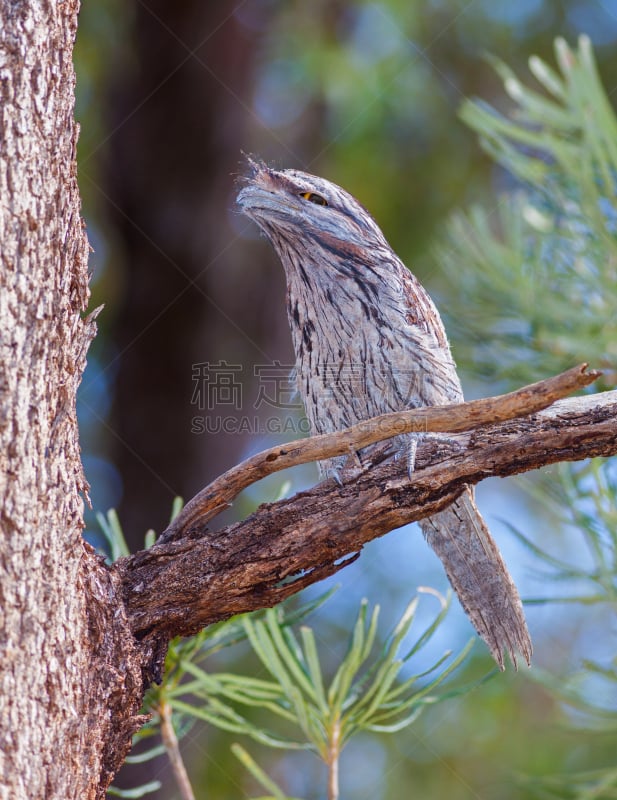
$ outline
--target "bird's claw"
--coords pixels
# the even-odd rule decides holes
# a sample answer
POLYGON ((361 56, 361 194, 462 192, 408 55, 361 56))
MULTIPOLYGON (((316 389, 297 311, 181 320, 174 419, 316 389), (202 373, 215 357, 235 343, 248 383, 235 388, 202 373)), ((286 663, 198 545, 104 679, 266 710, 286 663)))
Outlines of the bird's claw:
POLYGON ((343 488, 344 485, 339 468, 328 468, 326 471, 326 478, 332 478, 339 488, 343 488))
POLYGON ((407 468, 408 476, 411 480, 415 467, 415 462, 417 447, 417 439, 415 438, 411 438, 408 444, 407 455, 407 468))

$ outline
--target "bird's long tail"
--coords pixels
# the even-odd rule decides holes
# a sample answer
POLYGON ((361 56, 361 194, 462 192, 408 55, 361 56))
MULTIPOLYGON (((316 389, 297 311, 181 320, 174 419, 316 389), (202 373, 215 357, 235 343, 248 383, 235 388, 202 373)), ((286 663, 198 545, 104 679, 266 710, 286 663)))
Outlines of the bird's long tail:
POLYGON ((460 498, 443 511, 419 522, 428 542, 444 565, 448 578, 462 605, 476 629, 486 643, 494 659, 504 669, 504 651, 508 652, 515 667, 517 650, 530 665, 532 646, 517 588, 508 572, 500 553, 474 501, 472 490, 468 488, 460 498))

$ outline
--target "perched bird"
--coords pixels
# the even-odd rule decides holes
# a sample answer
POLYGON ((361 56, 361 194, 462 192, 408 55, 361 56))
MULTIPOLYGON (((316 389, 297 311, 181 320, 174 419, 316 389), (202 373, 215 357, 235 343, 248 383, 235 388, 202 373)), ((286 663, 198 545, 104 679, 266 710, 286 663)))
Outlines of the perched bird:
MULTIPOLYGON (((278 170, 249 159, 249 173, 237 198, 241 211, 257 223, 272 244, 283 265, 287 283, 287 309, 296 357, 296 378, 313 434, 332 433, 365 419, 396 410, 463 401, 463 394, 440 315, 428 294, 392 250, 374 219, 352 195, 327 180, 294 169, 278 170)), ((515 666, 517 650, 529 664, 532 648, 518 592, 474 500, 473 490, 468 487, 461 497, 443 511, 419 522, 425 537, 442 562, 460 602, 500 667, 504 668, 504 651, 508 652, 515 666)), ((396 438, 395 448, 406 455, 412 471, 417 435, 396 438)), ((324 468, 338 478, 342 460, 336 458, 324 468)))

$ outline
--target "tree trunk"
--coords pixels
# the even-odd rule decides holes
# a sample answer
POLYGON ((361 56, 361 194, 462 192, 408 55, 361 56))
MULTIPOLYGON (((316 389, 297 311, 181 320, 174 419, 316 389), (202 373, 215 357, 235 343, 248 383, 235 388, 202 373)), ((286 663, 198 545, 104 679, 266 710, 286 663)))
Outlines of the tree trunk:
POLYGON ((87 489, 80 461, 76 415, 76 392, 85 364, 86 351, 95 329, 93 318, 81 318, 89 298, 87 269, 88 243, 80 213, 75 157, 77 129, 73 116, 75 81, 71 58, 79 5, 75 0, 58 3, 0 1, 0 349, 1 420, 0 427, 0 603, 0 796, 12 800, 97 797, 109 767, 106 755, 120 737, 126 751, 128 731, 138 723, 132 713, 140 699, 141 674, 109 670, 103 664, 121 663, 117 647, 133 640, 120 636, 125 620, 113 618, 115 590, 107 570, 82 542, 83 496, 87 489), (108 713, 111 695, 126 702, 120 729, 108 713))

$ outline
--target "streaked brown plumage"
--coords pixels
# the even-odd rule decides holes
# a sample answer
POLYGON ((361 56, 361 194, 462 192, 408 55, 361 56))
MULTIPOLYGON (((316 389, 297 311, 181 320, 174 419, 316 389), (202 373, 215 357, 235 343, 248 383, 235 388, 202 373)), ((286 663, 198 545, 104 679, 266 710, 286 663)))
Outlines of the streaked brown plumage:
MULTIPOLYGON (((272 170, 262 163, 250 161, 250 174, 237 198, 241 210, 261 227, 283 262, 287 280, 288 314, 295 351, 298 385, 313 433, 333 432, 367 418, 401 408, 462 402, 463 394, 440 315, 427 293, 390 248, 377 224, 363 206, 341 188, 321 178, 294 170, 272 170)), ((495 544, 475 504, 472 489, 468 489, 452 506, 420 523, 425 537, 440 559, 465 610, 502 669, 505 650, 515 663, 518 650, 529 664, 531 645, 518 593, 495 544)), ((413 469, 414 437, 398 437, 397 450, 407 452, 413 469)), ((341 459, 322 467, 337 477, 341 459)))

